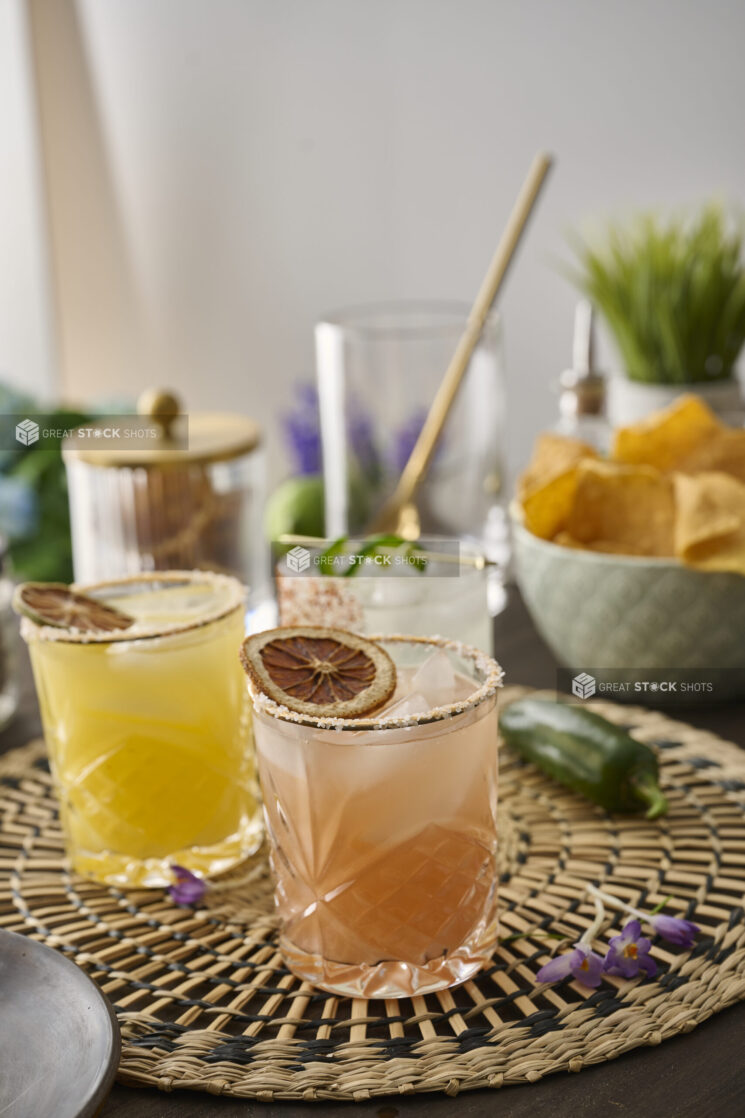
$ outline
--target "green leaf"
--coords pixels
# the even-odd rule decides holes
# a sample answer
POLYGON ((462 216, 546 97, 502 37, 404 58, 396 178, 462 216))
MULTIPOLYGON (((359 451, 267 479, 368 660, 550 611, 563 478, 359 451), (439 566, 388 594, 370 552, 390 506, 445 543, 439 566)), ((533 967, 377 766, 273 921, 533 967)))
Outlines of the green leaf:
MULTIPOLYGON (((405 554, 412 566, 420 572, 426 571, 427 563, 426 554, 419 549, 416 544, 395 534, 385 533, 366 538, 352 552, 348 550, 349 538, 344 536, 332 542, 320 555, 319 564, 322 574, 335 575, 333 559, 341 556, 349 555, 361 560, 383 554, 387 551, 405 548, 405 554)), ((365 566, 364 562, 358 561, 349 564, 340 577, 354 577, 365 566)))
POLYGON ((343 535, 332 542, 319 556, 319 564, 321 575, 333 575, 334 571, 334 565, 333 560, 338 557, 344 555, 348 536, 343 535))
POLYGON ((419 550, 415 544, 411 543, 406 551, 406 556, 411 565, 421 573, 425 572, 428 564, 428 560, 425 554, 419 550))
MULTIPOLYGON (((61 438, 42 438, 30 448, 22 447, 0 456, 0 474, 22 480, 34 490, 38 512, 35 530, 20 538, 11 539, 8 548, 10 563, 14 574, 21 579, 70 582, 72 578, 72 553, 66 473, 61 453, 61 438)), ((25 413, 43 415, 49 427, 69 430, 90 422, 93 416, 75 409, 61 406, 51 410, 40 406, 33 400, 20 396, 5 386, 0 385, 0 400, 4 416, 25 413)))

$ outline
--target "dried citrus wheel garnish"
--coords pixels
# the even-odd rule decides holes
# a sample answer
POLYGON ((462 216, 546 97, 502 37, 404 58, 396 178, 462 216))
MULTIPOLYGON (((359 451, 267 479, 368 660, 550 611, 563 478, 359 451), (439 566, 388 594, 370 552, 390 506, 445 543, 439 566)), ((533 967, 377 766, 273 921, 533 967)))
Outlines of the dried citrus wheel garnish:
POLYGON ((73 629, 80 632, 110 632, 128 629, 134 624, 134 618, 121 611, 76 591, 64 584, 27 582, 17 587, 14 593, 13 606, 16 612, 24 615, 37 624, 57 628, 73 629))
POLYGON ((278 628, 250 636, 242 644, 241 661, 255 688, 277 703, 296 713, 310 717, 357 718, 375 711, 389 700, 397 686, 395 664, 381 646, 375 642, 341 629, 304 626, 278 628))

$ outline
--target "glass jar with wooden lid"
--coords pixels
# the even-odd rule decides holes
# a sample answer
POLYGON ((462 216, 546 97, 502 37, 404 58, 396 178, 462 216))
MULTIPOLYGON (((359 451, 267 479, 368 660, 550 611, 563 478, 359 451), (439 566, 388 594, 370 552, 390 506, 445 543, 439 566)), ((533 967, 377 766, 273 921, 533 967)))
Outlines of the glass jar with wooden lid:
POLYGON ((268 596, 268 556, 262 529, 265 482, 260 428, 251 418, 233 413, 184 413, 179 398, 166 390, 148 390, 138 400, 138 418, 124 438, 105 437, 111 428, 112 417, 82 429, 64 443, 63 453, 68 477, 75 581, 89 582, 160 570, 213 570, 238 577, 249 586, 249 610, 259 607, 268 596))

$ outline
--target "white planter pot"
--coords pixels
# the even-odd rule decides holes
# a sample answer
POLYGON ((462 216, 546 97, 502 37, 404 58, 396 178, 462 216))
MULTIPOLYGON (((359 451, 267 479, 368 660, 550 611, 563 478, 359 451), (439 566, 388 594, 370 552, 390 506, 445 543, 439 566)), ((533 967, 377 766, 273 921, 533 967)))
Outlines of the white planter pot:
POLYGON ((744 406, 741 385, 736 378, 712 383, 693 383, 689 385, 652 384, 634 381, 622 375, 609 377, 608 386, 608 418, 613 428, 636 423, 652 412, 670 405, 677 397, 685 393, 693 393, 701 397, 717 415, 731 423, 741 424, 745 418, 744 406))

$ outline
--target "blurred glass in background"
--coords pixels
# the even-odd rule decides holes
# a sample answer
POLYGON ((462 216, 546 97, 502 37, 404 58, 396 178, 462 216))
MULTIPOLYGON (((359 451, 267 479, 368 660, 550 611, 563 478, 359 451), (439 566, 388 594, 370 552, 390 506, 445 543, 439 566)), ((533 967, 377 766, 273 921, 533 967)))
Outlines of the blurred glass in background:
MULTIPOLYGON (((416 301, 371 304, 326 315, 316 327, 316 350, 323 453, 326 535, 331 538, 362 531, 393 489, 417 440, 431 403, 466 324, 469 306, 456 302, 416 301)), ((500 317, 490 315, 416 501, 423 533, 457 536, 477 542, 490 558, 506 559, 504 448, 504 408, 500 317)))

